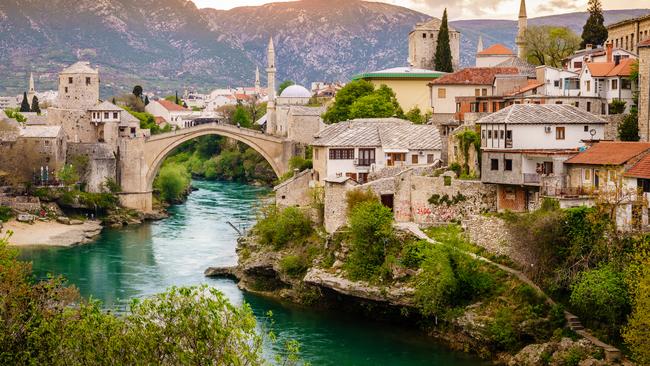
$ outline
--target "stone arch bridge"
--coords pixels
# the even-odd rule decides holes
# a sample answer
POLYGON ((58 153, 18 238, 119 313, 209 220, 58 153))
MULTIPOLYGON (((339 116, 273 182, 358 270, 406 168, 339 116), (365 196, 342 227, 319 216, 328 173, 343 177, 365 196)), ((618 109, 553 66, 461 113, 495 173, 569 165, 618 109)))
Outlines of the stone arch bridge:
POLYGON ((230 138, 245 143, 263 156, 268 162, 278 177, 285 173, 289 170, 289 161, 294 152, 294 143, 286 139, 266 134, 260 131, 219 123, 210 123, 143 138, 128 139, 123 141, 120 146, 118 177, 122 190, 120 194, 120 200, 123 206, 146 212, 152 211, 152 198, 153 182, 165 158, 176 148, 184 142, 206 135, 218 135, 230 138))

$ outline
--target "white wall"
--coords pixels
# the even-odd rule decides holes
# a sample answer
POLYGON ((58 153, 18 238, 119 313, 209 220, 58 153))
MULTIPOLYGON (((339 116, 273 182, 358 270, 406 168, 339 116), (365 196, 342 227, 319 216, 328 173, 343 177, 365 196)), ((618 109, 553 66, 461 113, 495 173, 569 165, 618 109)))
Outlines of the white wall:
MULTIPOLYGON (((580 140, 604 139, 604 124, 583 125, 567 124, 564 125, 560 124, 549 125, 539 124, 531 124, 527 125, 509 125, 506 130, 512 130, 512 145, 509 149, 571 149, 580 147, 584 145, 580 140), (556 127, 565 127, 565 136, 564 140, 556 140, 556 127), (551 126, 551 130, 548 134, 545 130, 547 126, 551 126), (596 129, 596 133, 593 137, 590 133, 592 129, 596 129), (585 126, 587 126, 587 131, 583 131, 585 126)), ((481 135, 483 147, 489 149, 506 149, 505 144, 505 138, 501 139, 501 131, 504 131, 504 138, 506 135, 505 125, 501 124, 481 124, 481 135), (487 130, 492 130, 492 138, 488 138, 487 130)))
POLYGON ((476 67, 493 67, 514 57, 514 55, 476 55, 476 67))

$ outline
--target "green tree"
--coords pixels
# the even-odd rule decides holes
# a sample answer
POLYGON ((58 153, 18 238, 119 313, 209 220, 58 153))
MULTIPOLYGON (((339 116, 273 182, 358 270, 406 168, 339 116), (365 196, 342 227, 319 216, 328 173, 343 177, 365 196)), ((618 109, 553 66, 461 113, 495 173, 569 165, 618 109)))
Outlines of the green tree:
POLYGON ((238 105, 233 115, 232 120, 233 124, 242 127, 249 128, 252 126, 252 122, 250 117, 246 110, 242 105, 238 105))
POLYGON ((39 101, 36 95, 35 94, 32 100, 31 112, 34 112, 40 115, 41 114, 41 110, 39 105, 39 101))
POLYGON ((26 91, 25 93, 24 91, 23 99, 19 110, 21 112, 30 112, 31 110, 28 100, 26 91))
POLYGON ((447 12, 446 7, 443 13, 441 26, 438 33, 436 50, 434 62, 436 70, 444 72, 453 72, 453 65, 450 44, 448 23, 447 12))
POLYGON ((311 234, 313 230, 309 218, 298 208, 294 207, 290 207, 283 209, 278 209, 275 205, 271 205, 262 209, 258 218, 258 222, 255 226, 255 231, 259 237, 260 243, 264 245, 269 245, 276 249, 280 249, 293 242, 297 243, 303 240, 311 234))
POLYGON ((395 116, 395 108, 391 101, 379 94, 375 93, 360 98, 351 105, 350 108, 349 119, 363 118, 385 118, 395 116))
POLYGON ((62 182, 67 186, 75 184, 79 182, 80 178, 76 168, 71 164, 67 164, 62 167, 56 174, 58 180, 62 182))
POLYGON ((357 80, 349 83, 338 92, 332 105, 328 109, 323 116, 323 119, 328 123, 335 123, 348 120, 350 119, 350 106, 359 98, 372 94, 374 91, 374 86, 371 82, 364 80, 357 80))
POLYGON ((562 67, 562 63, 564 59, 574 53, 579 47, 581 40, 579 36, 566 27, 544 26, 531 26, 526 29, 525 38, 526 45, 525 45, 527 61, 535 65, 546 65, 554 67, 562 67))
POLYGON ((452 267, 447 248, 437 246, 428 249, 421 264, 421 272, 416 276, 415 283, 415 294, 414 299, 422 314, 426 316, 435 316, 436 320, 441 311, 449 304, 458 284, 452 267))
POLYGON ((175 95, 175 100, 174 98, 175 104, 180 105, 181 105, 181 102, 179 98, 178 97, 178 93, 176 90, 175 95))
POLYGON ((178 164, 166 164, 161 169, 154 182, 154 186, 160 193, 161 199, 169 203, 179 202, 189 187, 191 180, 186 168, 178 164))
POLYGON ((588 0, 588 6, 589 16, 583 28, 582 37, 581 48, 585 48, 587 44, 598 45, 603 45, 607 39, 608 33, 607 29, 604 25, 604 17, 600 0, 588 0))
POLYGON ((362 202, 355 206, 350 214, 349 221, 351 241, 350 253, 345 267, 351 279, 371 280, 378 275, 378 270, 385 260, 388 248, 394 239, 394 232, 392 224, 393 220, 393 212, 376 200, 371 200, 362 202))
POLYGON ((629 298, 623 274, 611 266, 607 265, 596 269, 584 271, 578 278, 577 282, 573 285, 570 300, 571 305, 576 308, 580 315, 589 318, 602 321, 609 324, 618 325, 622 324, 629 306, 629 298))
POLYGON ((638 117, 637 106, 630 107, 630 113, 626 115, 623 119, 621 123, 618 127, 618 133, 620 141, 639 141, 640 138, 639 133, 638 121, 638 117))
POLYGON ((143 90, 142 86, 138 85, 136 85, 133 89, 132 94, 136 97, 142 99, 143 91, 143 90))
POLYGON ((410 121, 416 124, 423 124, 427 122, 427 116, 422 114, 422 113, 418 106, 414 107, 406 113, 405 118, 410 121))
POLYGON ((295 82, 291 80, 285 80, 279 85, 278 94, 279 95, 288 87, 296 84, 295 83, 295 82))
POLYGON ((623 337, 633 356, 633 359, 640 365, 646 365, 650 364, 650 344, 648 341, 650 338, 650 250, 647 246, 648 237, 645 237, 643 241, 646 247, 641 246, 637 247, 634 254, 629 268, 627 277, 628 287, 632 296, 632 311, 627 324, 622 333, 623 337))

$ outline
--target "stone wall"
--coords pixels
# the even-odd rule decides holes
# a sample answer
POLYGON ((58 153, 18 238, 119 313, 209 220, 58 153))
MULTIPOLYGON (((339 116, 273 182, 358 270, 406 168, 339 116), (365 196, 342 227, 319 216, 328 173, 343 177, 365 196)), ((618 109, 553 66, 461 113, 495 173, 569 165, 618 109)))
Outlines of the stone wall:
POLYGON ((347 224, 347 207, 346 194, 348 190, 353 189, 356 185, 353 180, 348 179, 341 183, 331 182, 325 182, 324 193, 324 226, 327 232, 332 233, 347 224))
POLYGON ((116 169, 117 171, 117 159, 113 152, 112 148, 106 144, 94 144, 70 143, 68 146, 68 163, 73 164, 77 159, 74 158, 78 156, 88 157, 88 163, 84 170, 85 174, 81 178, 86 184, 86 191, 96 193, 105 191, 105 184, 109 178, 117 182, 116 169))
POLYGON ((18 212, 23 212, 37 214, 41 211, 41 203, 38 197, 26 196, 18 196, 14 197, 4 196, 0 196, 0 206, 4 206, 9 207, 14 210, 18 212))
POLYGON ((530 266, 530 259, 526 253, 517 250, 517 247, 505 221, 499 217, 483 215, 474 215, 461 222, 469 241, 485 249, 492 254, 499 256, 507 256, 522 266, 530 266))
POLYGON ((638 120, 640 140, 643 141, 650 141, 650 47, 639 47, 639 105, 638 120))
POLYGON ((274 189, 276 196, 276 204, 280 207, 306 207, 311 206, 312 202, 310 183, 312 176, 312 170, 306 170, 299 173, 293 177, 275 187, 274 189))
POLYGON ((618 115, 614 115, 602 116, 609 122, 605 125, 604 138, 606 140, 618 140, 618 127, 623 119, 624 115, 620 114, 618 115))

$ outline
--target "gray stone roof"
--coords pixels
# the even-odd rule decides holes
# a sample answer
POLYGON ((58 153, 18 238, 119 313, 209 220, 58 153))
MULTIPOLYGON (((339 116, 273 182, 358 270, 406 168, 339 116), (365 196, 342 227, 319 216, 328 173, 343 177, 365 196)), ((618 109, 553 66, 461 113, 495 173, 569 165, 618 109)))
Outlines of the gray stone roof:
POLYGON ((26 126, 20 129, 20 138, 55 138, 59 136, 61 132, 62 126, 43 126, 37 125, 39 126, 26 126))
POLYGON ((514 104, 499 111, 491 114, 480 119, 475 123, 479 124, 605 124, 608 122, 602 118, 571 105, 561 104, 514 104))
POLYGON ((62 71, 61 74, 98 74, 98 70, 91 67, 89 62, 84 61, 80 61, 70 66, 62 71))
POLYGON ((431 125, 415 125, 408 121, 395 118, 387 118, 383 119, 360 119, 342 122, 329 126, 318 134, 311 145, 318 146, 341 147, 380 147, 394 149, 429 150, 441 149, 441 143, 438 128, 431 125))
POLYGON ((326 107, 321 106, 317 107, 301 106, 291 106, 289 112, 291 115, 306 116, 320 116, 326 111, 326 107))

